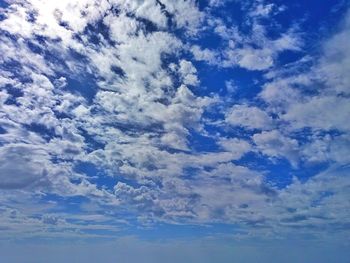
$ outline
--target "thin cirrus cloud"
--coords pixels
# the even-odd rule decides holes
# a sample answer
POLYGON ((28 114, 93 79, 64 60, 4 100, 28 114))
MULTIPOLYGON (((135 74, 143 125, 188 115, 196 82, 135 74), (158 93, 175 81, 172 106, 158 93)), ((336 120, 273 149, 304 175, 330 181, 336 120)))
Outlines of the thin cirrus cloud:
MULTIPOLYGON (((0 2, 0 225, 2 240, 34 240, 107 241, 105 253, 112 253, 109 246, 120 246, 124 239, 137 250, 143 251, 152 263, 152 251, 165 250, 160 259, 174 254, 170 246, 177 246, 187 257, 206 262, 229 261, 236 256, 255 262, 248 247, 257 245, 257 239, 276 247, 276 240, 306 240, 348 243, 349 209, 349 128, 347 119, 350 115, 348 94, 349 88, 349 15, 346 4, 335 5, 329 15, 339 13, 338 28, 313 41, 306 35, 312 33, 304 19, 314 19, 311 7, 309 18, 302 17, 292 2, 282 6, 266 1, 249 1, 245 4, 234 1, 210 1, 204 4, 193 1, 98 1, 92 0, 59 2, 32 0, 0 2), (203 257, 204 251, 197 246, 200 237, 213 251, 213 258, 203 257), (231 252, 223 241, 243 247, 240 254, 231 252), (151 244, 141 239, 167 239, 168 244, 151 244), (190 237, 195 239, 192 253, 184 249, 190 237), (311 50, 308 40, 318 46, 318 51, 311 50), (292 17, 291 22, 280 18, 287 13, 292 17), (151 238, 150 229, 158 234, 151 238), (180 239, 173 236, 183 232, 180 239)), ((339 262, 343 262, 343 249, 334 245, 339 251, 339 262)), ((332 25, 316 19, 312 23, 325 26, 332 25)), ((324 260, 315 253, 310 258, 324 260)), ((272 259, 264 255, 265 263, 272 259)), ((41 255, 40 261, 49 256, 41 255)))

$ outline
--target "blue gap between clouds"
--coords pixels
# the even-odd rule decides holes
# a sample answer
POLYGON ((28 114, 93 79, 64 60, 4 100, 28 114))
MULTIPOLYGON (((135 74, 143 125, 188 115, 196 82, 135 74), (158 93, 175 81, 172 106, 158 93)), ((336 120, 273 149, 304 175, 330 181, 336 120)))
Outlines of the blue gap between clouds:
POLYGON ((100 168, 95 165, 91 163, 85 162, 80 162, 75 165, 74 171, 78 173, 84 174, 89 177, 88 178, 90 182, 91 181, 96 184, 99 188, 105 188, 103 189, 113 190, 114 186, 119 182, 124 183, 130 186, 136 188, 138 188, 142 185, 138 184, 134 179, 128 178, 119 173, 116 168, 115 174, 109 175, 103 170, 105 169, 101 168, 100 168))

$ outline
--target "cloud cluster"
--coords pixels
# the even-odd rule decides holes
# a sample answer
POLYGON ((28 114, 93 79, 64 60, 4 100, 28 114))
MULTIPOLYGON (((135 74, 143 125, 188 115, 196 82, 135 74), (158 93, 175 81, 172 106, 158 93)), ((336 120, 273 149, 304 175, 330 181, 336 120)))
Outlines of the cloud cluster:
MULTIPOLYGON (((0 183, 1 227, 7 234, 20 233, 31 236, 34 229, 43 229, 37 236, 56 236, 60 230, 67 237, 113 235, 120 225, 136 221, 144 226, 161 222, 202 224, 213 223, 231 223, 245 229, 247 235, 271 231, 282 233, 298 227, 306 231, 338 224, 341 231, 349 224, 346 212, 349 205, 337 201, 348 199, 349 130, 348 83, 347 74, 349 53, 346 47, 349 33, 348 20, 342 30, 324 44, 324 53, 309 71, 301 74, 291 66, 279 70, 275 67, 279 54, 285 51, 299 51, 301 43, 294 27, 274 38, 270 37, 262 21, 282 12, 283 8, 260 1, 245 8, 248 18, 245 22, 252 34, 246 34, 230 22, 215 16, 213 10, 224 4, 212 0, 207 8, 199 8, 195 1, 131 1, 127 0, 97 1, 93 0, 52 2, 32 0, 13 2, 6 10, 0 22, 0 183), (262 71, 264 80, 261 90, 250 102, 236 101, 230 106, 218 94, 206 92, 201 85, 200 70, 196 68, 198 60, 220 69, 240 67, 248 71, 262 71), (332 166, 305 182, 294 177, 293 182, 281 189, 268 180, 260 159, 264 164, 287 160, 293 172, 313 163, 332 166), (220 39, 221 46, 216 50, 200 45, 198 39, 209 30, 220 39), (76 204, 77 214, 66 212, 76 204), (337 56, 342 57, 340 66, 334 61, 337 56), (28 205, 23 201, 24 197, 31 199, 28 205)), ((310 61, 301 59, 295 67, 301 67, 310 61)), ((281 171, 280 177, 288 176, 281 171)))
MULTIPOLYGON (((285 32, 281 32, 276 36, 270 36, 264 23, 264 19, 270 19, 270 23, 274 23, 273 17, 277 14, 284 11, 283 8, 273 4, 265 4, 261 1, 250 1, 242 5, 242 12, 246 13, 246 17, 241 23, 233 24, 230 19, 220 18, 216 16, 210 16, 207 21, 209 29, 215 33, 215 35, 221 38, 220 46, 215 49, 201 48, 197 45, 193 45, 191 49, 194 59, 200 61, 204 61, 210 64, 225 68, 238 67, 253 71, 265 71, 275 66, 278 59, 279 54, 288 51, 299 51, 301 47, 301 43, 300 38, 296 32, 297 28, 290 28, 285 32), (246 30, 240 30, 241 26, 246 30)), ((213 5, 215 10, 216 5, 213 5)))

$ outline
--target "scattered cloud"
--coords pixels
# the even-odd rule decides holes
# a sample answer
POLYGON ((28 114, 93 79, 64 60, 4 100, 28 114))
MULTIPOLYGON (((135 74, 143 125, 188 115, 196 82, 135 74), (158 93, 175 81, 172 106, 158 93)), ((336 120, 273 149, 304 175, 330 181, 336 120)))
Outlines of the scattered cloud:
POLYGON ((50 238, 58 236, 65 238, 111 238, 131 225, 138 227, 158 226, 162 224, 204 225, 223 224, 236 226, 241 238, 255 236, 287 236, 298 228, 304 234, 320 237, 326 228, 327 233, 346 231, 348 227, 348 174, 350 139, 347 119, 350 115, 348 103, 349 35, 349 12, 339 30, 322 42, 320 54, 304 55, 303 36, 300 25, 281 26, 276 17, 286 11, 286 7, 261 1, 240 4, 235 1, 211 1, 204 7, 196 1, 97 1, 93 0, 52 2, 32 0, 28 1, 10 1, 0 17, 0 228, 3 238, 50 238), (215 13, 231 4, 238 4, 246 17, 236 21, 215 13), (291 175, 291 181, 277 188, 268 175, 276 171, 274 164, 287 159, 292 168, 285 164, 277 176, 283 178, 291 175), (296 61, 284 63, 280 56, 287 52, 296 61), (266 20, 277 30, 274 35, 266 20), (308 178, 298 177, 304 170, 308 178), (214 84, 207 80, 215 75, 214 84))
POLYGON ((236 105, 229 109, 225 119, 227 123, 233 126, 240 126, 244 127, 248 129, 263 129, 261 130, 270 129, 273 127, 273 120, 267 113, 260 109, 254 106, 240 105, 236 105))

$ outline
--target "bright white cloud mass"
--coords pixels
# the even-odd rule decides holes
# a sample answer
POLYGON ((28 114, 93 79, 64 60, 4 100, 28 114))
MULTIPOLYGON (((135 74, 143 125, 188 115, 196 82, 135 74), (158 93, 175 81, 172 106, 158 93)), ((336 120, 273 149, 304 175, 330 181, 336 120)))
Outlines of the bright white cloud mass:
POLYGON ((6 263, 41 262, 211 262, 349 262, 350 240, 350 78, 350 6, 344 1, 250 1, 138 0, 7 0, 0 3, 0 251, 6 263))

